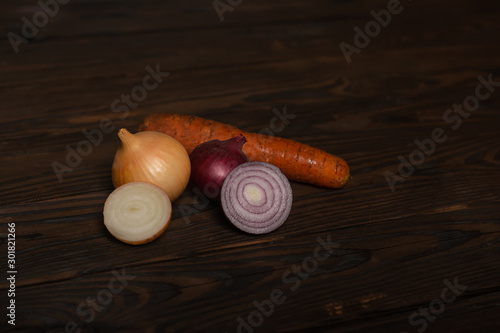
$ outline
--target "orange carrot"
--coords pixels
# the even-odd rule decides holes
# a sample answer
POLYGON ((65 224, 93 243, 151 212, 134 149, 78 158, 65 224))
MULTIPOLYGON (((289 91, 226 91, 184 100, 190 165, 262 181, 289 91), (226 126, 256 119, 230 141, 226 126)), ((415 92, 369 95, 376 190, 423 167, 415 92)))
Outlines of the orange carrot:
POLYGON ((195 116, 176 114, 155 114, 147 116, 139 128, 140 131, 159 131, 171 136, 180 142, 186 149, 189 154, 200 144, 213 139, 224 140, 243 134, 247 140, 243 147, 243 151, 251 161, 261 161, 270 163, 280 168, 284 175, 291 180, 329 188, 339 188, 345 185, 349 177, 349 167, 343 159, 308 145, 284 138, 270 136, 243 131, 233 126, 195 116))

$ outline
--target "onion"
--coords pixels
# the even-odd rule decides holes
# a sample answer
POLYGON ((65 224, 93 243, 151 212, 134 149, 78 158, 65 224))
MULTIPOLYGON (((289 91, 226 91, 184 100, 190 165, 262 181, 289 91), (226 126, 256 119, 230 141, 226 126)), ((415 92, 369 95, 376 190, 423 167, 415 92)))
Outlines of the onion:
POLYGON ((116 152, 112 168, 112 177, 113 183, 116 188, 129 182, 140 181, 148 182, 157 185, 165 191, 172 202, 180 196, 187 186, 190 174, 190 163, 189 156, 183 146, 177 140, 163 133, 151 131, 146 131, 133 134, 123 128, 118 133, 122 143, 121 147, 116 152))
POLYGON ((227 175, 235 168, 240 165, 249 161, 248 157, 242 152, 242 147, 246 141, 245 136, 241 135, 224 141, 216 140, 208 141, 196 147, 190 155, 191 167, 191 178, 196 188, 208 198, 216 200, 220 200, 220 192, 224 181, 227 175))
POLYGON ((167 227, 170 221, 172 212, 172 208, 170 200, 166 193, 159 187, 153 184, 144 182, 131 182, 116 189, 109 195, 105 203, 103 213, 105 226, 112 235, 119 240, 126 243, 135 245, 148 243, 152 241, 162 234, 167 227))
POLYGON ((225 214, 231 223, 241 230, 253 234, 261 234, 268 233, 276 229, 282 225, 288 217, 291 209, 293 199, 291 186, 288 180, 283 174, 277 166, 264 162, 248 162, 237 167, 228 175, 223 185, 221 195, 221 202, 223 210, 225 214))

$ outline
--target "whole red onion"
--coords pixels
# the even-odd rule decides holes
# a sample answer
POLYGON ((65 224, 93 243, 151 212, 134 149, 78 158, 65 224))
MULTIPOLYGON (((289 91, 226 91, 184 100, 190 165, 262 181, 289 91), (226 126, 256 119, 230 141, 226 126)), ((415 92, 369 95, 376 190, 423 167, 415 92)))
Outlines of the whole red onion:
POLYGON ((223 183, 229 173, 238 166, 249 161, 248 157, 242 152, 242 147, 248 140, 241 134, 225 141, 215 140, 207 141, 194 149, 190 155, 191 167, 191 178, 196 188, 208 198, 214 200, 220 200, 220 194, 223 183))

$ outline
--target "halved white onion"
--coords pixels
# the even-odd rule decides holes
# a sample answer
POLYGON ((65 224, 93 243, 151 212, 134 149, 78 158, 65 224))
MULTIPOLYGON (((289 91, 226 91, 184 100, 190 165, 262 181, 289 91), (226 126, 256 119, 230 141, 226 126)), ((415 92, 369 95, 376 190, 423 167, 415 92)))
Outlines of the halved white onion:
POLYGON ((103 212, 105 225, 108 230, 114 237, 123 242, 135 245, 144 244, 152 241, 161 235, 165 230, 170 222, 172 211, 171 201, 165 191, 153 184, 145 182, 130 182, 115 189, 108 197, 105 203, 103 212))

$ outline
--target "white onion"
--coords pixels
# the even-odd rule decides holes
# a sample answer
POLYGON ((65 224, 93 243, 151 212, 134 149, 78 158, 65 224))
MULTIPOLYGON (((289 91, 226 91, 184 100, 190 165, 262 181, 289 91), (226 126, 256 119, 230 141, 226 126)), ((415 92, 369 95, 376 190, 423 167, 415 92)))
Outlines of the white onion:
POLYGON ((115 155, 112 167, 112 178, 115 188, 130 182, 142 181, 154 184, 163 189, 167 194, 172 202, 176 200, 182 193, 188 184, 191 168, 189 157, 184 147, 175 139, 165 134, 159 132, 147 131, 132 134, 123 128, 117 133, 122 143, 115 155))
POLYGON ((148 243, 155 239, 163 233, 167 227, 171 219, 172 209, 171 202, 167 194, 159 187, 153 184, 145 182, 130 182, 115 189, 108 197, 105 203, 103 213, 105 226, 114 237, 126 243, 135 245, 148 243))

